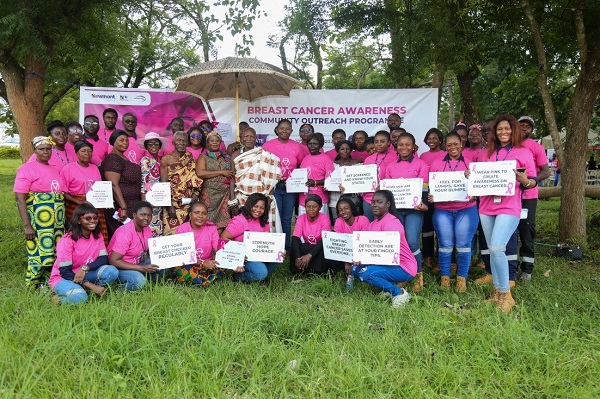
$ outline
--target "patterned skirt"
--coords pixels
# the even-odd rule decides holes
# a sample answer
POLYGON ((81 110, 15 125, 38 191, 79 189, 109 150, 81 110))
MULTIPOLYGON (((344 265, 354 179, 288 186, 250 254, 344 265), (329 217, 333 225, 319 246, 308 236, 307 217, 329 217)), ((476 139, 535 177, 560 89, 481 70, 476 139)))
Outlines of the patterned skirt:
POLYGON ((219 278, 225 277, 225 272, 223 269, 209 270, 204 270, 195 265, 184 265, 173 269, 177 280, 182 283, 190 282, 204 287, 209 285, 219 278))

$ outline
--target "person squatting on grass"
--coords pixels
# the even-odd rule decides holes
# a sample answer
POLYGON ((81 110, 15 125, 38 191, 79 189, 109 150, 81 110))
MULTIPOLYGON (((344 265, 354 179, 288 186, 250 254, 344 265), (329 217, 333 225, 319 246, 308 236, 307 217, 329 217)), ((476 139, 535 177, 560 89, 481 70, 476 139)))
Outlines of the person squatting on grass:
POLYGON ((76 207, 66 234, 58 241, 56 260, 53 266, 49 282, 50 287, 58 296, 59 301, 63 304, 85 302, 88 297, 86 290, 91 291, 98 296, 103 296, 107 286, 117 279, 119 272, 116 268, 108 263, 108 257, 100 227, 98 210, 91 203, 84 202, 76 207))

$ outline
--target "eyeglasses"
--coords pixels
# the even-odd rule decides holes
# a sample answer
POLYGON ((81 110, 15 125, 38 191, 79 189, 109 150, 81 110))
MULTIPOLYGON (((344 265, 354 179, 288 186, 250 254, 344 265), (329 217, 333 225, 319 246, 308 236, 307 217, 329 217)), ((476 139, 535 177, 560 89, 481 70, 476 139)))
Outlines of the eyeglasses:
POLYGON ((305 133, 313 133, 313 129, 302 128, 301 130, 300 128, 300 132, 305 133))
POLYGON ((86 121, 85 120, 84 125, 89 126, 97 126, 100 124, 97 122, 86 121))
POLYGON ((160 146, 161 144, 161 142, 160 141, 156 142, 157 141, 152 141, 145 144, 148 146, 160 146))
POLYGON ((79 128, 70 128, 69 131, 71 133, 77 133, 75 132, 82 133, 83 131, 83 130, 79 128))
POLYGON ((190 134, 190 138, 196 139, 200 139, 204 136, 200 133, 198 134, 190 134))
POLYGON ((97 221, 99 220, 99 216, 97 215, 91 215, 89 216, 82 216, 81 218, 88 222, 93 221, 97 221))
POLYGON ((127 124, 132 124, 137 123, 137 120, 133 119, 127 119, 122 121, 124 122, 122 123, 127 124))

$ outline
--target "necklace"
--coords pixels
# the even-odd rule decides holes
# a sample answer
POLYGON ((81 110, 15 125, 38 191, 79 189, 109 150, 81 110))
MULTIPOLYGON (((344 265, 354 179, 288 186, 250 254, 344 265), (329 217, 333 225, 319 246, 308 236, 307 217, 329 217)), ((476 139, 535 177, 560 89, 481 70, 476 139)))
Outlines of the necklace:
POLYGON ((66 159, 66 163, 65 161, 60 154, 56 148, 56 147, 53 146, 52 148, 54 152, 63 164, 66 165, 70 163, 70 161, 67 153, 66 150, 64 150, 66 159))

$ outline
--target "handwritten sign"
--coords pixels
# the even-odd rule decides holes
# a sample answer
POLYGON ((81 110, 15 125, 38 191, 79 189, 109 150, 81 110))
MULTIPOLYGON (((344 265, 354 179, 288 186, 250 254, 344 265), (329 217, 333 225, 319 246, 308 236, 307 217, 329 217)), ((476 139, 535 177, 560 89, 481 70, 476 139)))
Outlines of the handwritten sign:
POLYGON ((323 232, 322 236, 324 253, 324 257, 327 259, 351 263, 352 261, 352 243, 353 235, 326 231, 328 232, 323 232))
POLYGON ((158 182, 154 183, 146 183, 146 200, 156 207, 165 206, 171 206, 171 190, 170 183, 166 182, 158 182))
POLYGON ((168 236, 152 238, 148 239, 148 246, 151 263, 157 265, 161 269, 174 267, 184 265, 197 263, 197 256, 193 232, 188 233, 178 234, 168 236))
POLYGON ((96 181, 88 187, 86 194, 86 201, 91 203, 95 207, 99 209, 106 208, 114 208, 112 185, 111 181, 96 181))
POLYGON ((390 190, 393 194, 396 208, 407 208, 412 209, 420 203, 422 198, 423 182, 423 178, 412 178, 410 179, 383 179, 380 183, 380 189, 390 190))
POLYGON ((244 232, 244 242, 246 246, 246 256, 248 261, 273 262, 280 263, 284 261, 285 241, 285 233, 250 232, 244 232))
POLYGON ((308 170, 305 168, 300 168, 292 171, 289 177, 286 181, 286 191, 289 193, 308 193, 308 187, 306 184, 308 180, 308 170))
POLYGON ((400 265, 400 233, 396 231, 360 231, 358 232, 353 232, 353 260, 357 262, 360 261, 364 265, 400 265))
POLYGON ((451 171, 447 172, 429 172, 429 190, 433 197, 435 202, 464 202, 470 200, 467 191, 468 179, 464 176, 464 171, 451 171))
POLYGON ((516 177, 514 170, 516 167, 516 160, 509 161, 487 162, 474 162, 469 165, 470 173, 468 181, 468 194, 471 196, 483 196, 487 195, 502 196, 511 196, 515 194, 516 177))
POLYGON ((244 261, 246 250, 246 245, 242 242, 232 241, 228 241, 223 243, 222 247, 216 252, 215 259, 218 263, 218 267, 221 268, 234 270, 239 267, 244 265, 244 261))
POLYGON ((325 189, 332 192, 338 192, 340 191, 339 187, 342 183, 341 169, 339 165, 335 164, 334 163, 335 169, 330 175, 325 178, 324 185, 325 189))
POLYGON ((373 164, 363 165, 345 166, 341 167, 342 173, 342 185, 344 188, 344 193, 359 193, 374 192, 378 185, 378 170, 377 165, 373 164))

